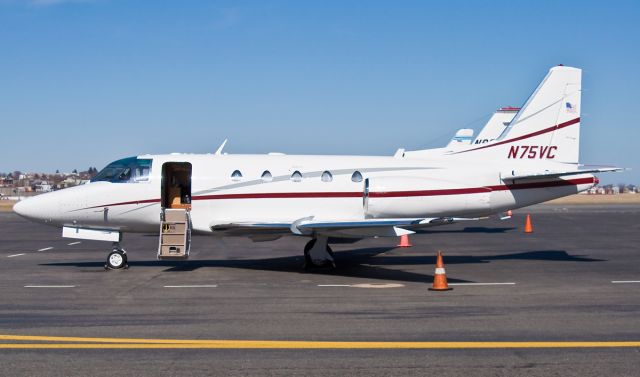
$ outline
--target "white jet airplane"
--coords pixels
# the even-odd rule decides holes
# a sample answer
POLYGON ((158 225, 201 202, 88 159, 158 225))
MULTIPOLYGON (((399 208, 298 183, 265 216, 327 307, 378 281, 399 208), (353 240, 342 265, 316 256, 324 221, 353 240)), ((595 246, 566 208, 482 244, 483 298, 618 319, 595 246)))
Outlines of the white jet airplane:
POLYGON ((192 233, 225 236, 245 236, 257 241, 270 241, 289 235, 311 237, 303 251, 307 267, 333 265, 333 254, 328 244, 329 237, 357 238, 411 234, 429 227, 467 220, 477 220, 487 216, 584 191, 599 183, 593 173, 620 170, 608 167, 585 167, 578 164, 581 102, 581 69, 558 66, 553 67, 512 120, 499 122, 489 135, 496 140, 464 142, 457 146, 438 150, 399 151, 393 156, 230 155, 221 153, 222 147, 214 154, 188 154, 144 155, 122 159, 109 164, 88 184, 41 195, 19 202, 13 209, 22 217, 63 228, 63 237, 109 241, 114 242, 105 267, 114 269, 127 266, 127 255, 120 245, 124 232, 159 232, 158 259, 186 259, 189 254, 192 233))

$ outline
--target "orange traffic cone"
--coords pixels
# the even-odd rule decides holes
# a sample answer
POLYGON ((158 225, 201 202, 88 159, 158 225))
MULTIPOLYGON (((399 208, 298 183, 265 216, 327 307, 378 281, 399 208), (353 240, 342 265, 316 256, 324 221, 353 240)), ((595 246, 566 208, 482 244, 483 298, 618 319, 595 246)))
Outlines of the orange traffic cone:
POLYGON ((429 290, 436 291, 445 291, 452 290, 447 283, 446 273, 443 262, 442 253, 438 251, 435 271, 433 285, 429 290))
POLYGON ((409 238, 407 234, 400 236, 400 241, 397 247, 412 247, 412 245, 409 240, 409 238))
POLYGON ((531 221, 530 214, 527 214, 526 217, 525 227, 524 232, 527 233, 533 233, 533 229, 531 221))

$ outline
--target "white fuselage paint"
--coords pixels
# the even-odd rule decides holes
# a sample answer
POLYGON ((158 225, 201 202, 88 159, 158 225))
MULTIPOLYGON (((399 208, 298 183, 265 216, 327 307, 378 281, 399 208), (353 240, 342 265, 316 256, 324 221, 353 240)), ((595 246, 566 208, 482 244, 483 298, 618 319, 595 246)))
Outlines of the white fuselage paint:
POLYGON ((69 226, 93 229, 108 229, 126 232, 157 232, 160 220, 161 174, 164 162, 188 162, 192 164, 192 224, 194 232, 211 233, 213 225, 240 222, 290 222, 312 215, 317 220, 346 221, 373 218, 432 217, 447 216, 470 217, 484 216, 537 203, 583 191, 595 185, 597 179, 589 174, 574 175, 569 178, 530 182, 525 181, 503 182, 500 173, 518 167, 517 160, 494 165, 460 158, 434 159, 358 156, 258 155, 220 155, 172 154, 139 156, 154 161, 148 181, 135 183, 96 182, 33 197, 29 206, 22 209, 23 215, 29 217, 29 208, 37 209, 39 215, 32 218, 57 226, 69 226), (368 197, 365 197, 365 181, 353 182, 351 178, 354 171, 359 171, 369 182, 368 197), (297 170, 304 176, 300 182, 291 181, 290 176, 297 170), (323 182, 320 175, 328 170, 334 178, 329 182, 323 182), (274 178, 270 181, 262 181, 261 176, 266 169, 274 178), (243 174, 240 180, 232 180, 231 175, 237 169, 243 174))

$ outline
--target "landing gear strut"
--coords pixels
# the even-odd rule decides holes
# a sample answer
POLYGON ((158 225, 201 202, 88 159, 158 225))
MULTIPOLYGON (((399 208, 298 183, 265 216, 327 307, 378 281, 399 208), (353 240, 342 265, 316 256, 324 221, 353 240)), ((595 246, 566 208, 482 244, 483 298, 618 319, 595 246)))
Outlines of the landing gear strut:
POLYGON ((117 269, 128 268, 127 258, 126 251, 120 247, 119 243, 114 243, 112 250, 108 255, 107 260, 105 266, 105 270, 113 270, 117 269))
POLYGON ((305 262, 303 267, 306 269, 317 268, 335 268, 334 255, 332 249, 328 246, 328 237, 317 237, 307 243, 304 249, 305 262))

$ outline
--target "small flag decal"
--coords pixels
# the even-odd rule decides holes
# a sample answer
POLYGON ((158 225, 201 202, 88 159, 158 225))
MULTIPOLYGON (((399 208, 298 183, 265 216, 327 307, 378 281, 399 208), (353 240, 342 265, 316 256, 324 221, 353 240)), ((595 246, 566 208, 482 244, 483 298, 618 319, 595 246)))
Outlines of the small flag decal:
POLYGON ((566 102, 565 106, 567 114, 568 113, 575 113, 576 111, 576 109, 574 105, 569 102, 566 102))

